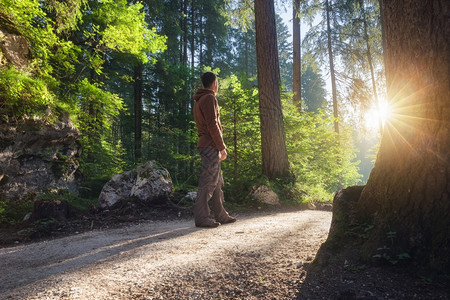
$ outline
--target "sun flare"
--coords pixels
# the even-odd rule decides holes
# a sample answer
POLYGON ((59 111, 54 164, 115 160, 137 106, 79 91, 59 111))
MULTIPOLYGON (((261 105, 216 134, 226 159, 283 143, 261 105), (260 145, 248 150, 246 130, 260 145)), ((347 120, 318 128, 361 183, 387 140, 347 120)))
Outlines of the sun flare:
POLYGON ((377 104, 372 105, 372 107, 365 113, 364 117, 366 128, 372 131, 376 131, 380 129, 380 128, 384 128, 385 123, 389 120, 392 114, 392 110, 389 105, 387 101, 384 99, 377 104))

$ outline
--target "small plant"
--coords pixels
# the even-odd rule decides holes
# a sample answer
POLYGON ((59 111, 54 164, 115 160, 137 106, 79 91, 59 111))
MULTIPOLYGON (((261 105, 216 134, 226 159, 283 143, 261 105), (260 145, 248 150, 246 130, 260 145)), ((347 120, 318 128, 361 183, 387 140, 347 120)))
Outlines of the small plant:
POLYGON ((374 227, 374 225, 365 223, 360 224, 358 223, 351 227, 349 231, 346 232, 346 235, 356 237, 360 239, 367 239, 369 236, 370 232, 374 227))
POLYGON ((9 223, 7 224, 14 225, 20 223, 23 219, 26 214, 32 212, 33 208, 33 201, 28 200, 16 201, 12 201, 8 200, 0 199, 0 224, 4 224, 9 223))
POLYGON ((64 201, 68 203, 72 207, 79 211, 85 211, 89 209, 97 204, 97 199, 92 199, 79 197, 67 190, 62 189, 55 191, 50 191, 42 194, 37 197, 37 200, 50 201, 64 201))
MULTIPOLYGON (((377 248, 377 254, 373 255, 373 258, 383 259, 393 265, 395 265, 401 261, 403 261, 411 258, 409 254, 405 252, 403 253, 395 254, 393 249, 392 248, 387 246, 387 245, 382 246, 384 247, 377 248)), ((393 231, 390 231, 386 233, 386 237, 390 240, 392 246, 394 246, 394 242, 397 236, 397 233, 393 231)))
POLYGON ((52 218, 48 218, 44 219, 41 219, 36 221, 31 224, 31 226, 26 229, 21 231, 21 233, 24 237, 28 238, 36 234, 40 235, 40 237, 43 233, 44 235, 50 231, 52 227, 59 223, 56 219, 52 218))
POLYGON ((434 281, 429 277, 425 276, 421 275, 423 276, 420 276, 420 278, 422 282, 423 283, 430 284, 434 281))

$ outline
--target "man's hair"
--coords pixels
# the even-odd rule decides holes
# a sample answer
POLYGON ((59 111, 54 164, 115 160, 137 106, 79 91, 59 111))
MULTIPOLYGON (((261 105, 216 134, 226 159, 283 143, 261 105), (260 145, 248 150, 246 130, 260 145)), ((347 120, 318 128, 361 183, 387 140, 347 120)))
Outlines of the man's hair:
POLYGON ((211 87, 212 84, 217 78, 215 74, 211 72, 206 72, 201 76, 201 80, 204 88, 208 88, 211 87))

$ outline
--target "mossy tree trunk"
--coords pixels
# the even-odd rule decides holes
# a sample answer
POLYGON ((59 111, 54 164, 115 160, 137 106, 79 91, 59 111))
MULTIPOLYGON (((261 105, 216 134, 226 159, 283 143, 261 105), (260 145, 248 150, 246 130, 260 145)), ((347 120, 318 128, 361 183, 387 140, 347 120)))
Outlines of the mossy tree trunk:
POLYGON ((393 114, 385 129, 375 166, 356 206, 356 216, 362 222, 375 225, 363 248, 366 255, 372 255, 385 243, 388 235, 391 243, 389 247, 397 250, 390 254, 408 253, 414 261, 442 270, 449 270, 450 206, 449 160, 450 148, 450 119, 449 64, 450 56, 448 15, 450 11, 449 2, 445 0, 383 0, 383 23, 386 47, 386 71, 389 103, 393 110, 393 114))

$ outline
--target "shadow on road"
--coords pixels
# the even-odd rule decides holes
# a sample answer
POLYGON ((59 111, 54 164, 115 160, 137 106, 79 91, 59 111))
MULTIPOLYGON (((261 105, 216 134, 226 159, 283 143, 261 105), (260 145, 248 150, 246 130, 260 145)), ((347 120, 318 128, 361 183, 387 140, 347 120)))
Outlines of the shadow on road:
POLYGON ((40 280, 81 269, 86 266, 114 259, 119 255, 132 251, 140 247, 189 234, 199 230, 188 221, 181 222, 158 222, 141 224, 136 228, 124 228, 98 232, 91 232, 74 236, 11 248, 0 249, 0 298, 20 288, 40 280))

